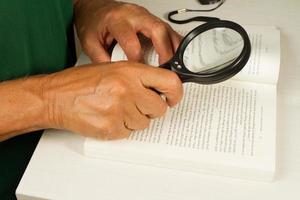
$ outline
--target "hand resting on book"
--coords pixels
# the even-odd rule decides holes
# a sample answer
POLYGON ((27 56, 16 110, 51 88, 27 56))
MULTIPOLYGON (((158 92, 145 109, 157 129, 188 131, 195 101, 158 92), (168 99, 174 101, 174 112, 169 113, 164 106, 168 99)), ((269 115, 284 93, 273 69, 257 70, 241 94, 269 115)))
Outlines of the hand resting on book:
MULTIPOLYGON (((4 124, 10 124, 16 118, 14 114, 23 107, 28 105, 28 112, 31 112, 35 119, 35 126, 30 128, 30 130, 52 128, 63 129, 75 132, 91 137, 105 139, 115 139, 127 137, 132 130, 140 130, 148 127, 150 119, 161 116, 165 113, 167 106, 173 106, 178 103, 182 96, 182 85, 177 75, 169 70, 155 68, 142 64, 124 61, 124 62, 93 64, 70 68, 53 74, 12 81, 8 81, 0 86, 0 93, 4 97, 1 102, 5 105, 7 105, 19 97, 15 95, 21 95, 27 105, 4 106, 4 108, 12 108, 4 118, 4 124), (9 92, 13 87, 17 94, 5 92, 6 88, 9 92), (167 97, 164 101, 159 94, 155 90, 167 97), (32 89, 35 85, 40 85, 40 90, 32 89)), ((3 127, 0 124, 0 129, 13 134, 29 131, 16 129, 20 126, 16 122, 16 125, 3 127)), ((26 124, 26 119, 22 118, 22 112, 17 116, 23 119, 18 121, 26 124)))

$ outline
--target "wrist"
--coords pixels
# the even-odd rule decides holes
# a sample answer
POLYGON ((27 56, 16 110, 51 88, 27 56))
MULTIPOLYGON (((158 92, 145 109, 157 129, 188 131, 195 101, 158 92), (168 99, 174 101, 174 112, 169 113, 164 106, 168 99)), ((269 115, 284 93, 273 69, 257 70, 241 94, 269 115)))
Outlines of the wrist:
POLYGON ((64 106, 59 104, 61 103, 60 98, 61 98, 58 89, 63 86, 62 85, 63 77, 57 77, 57 73, 53 73, 55 74, 51 74, 39 77, 40 79, 40 83, 41 87, 39 92, 38 93, 39 97, 42 99, 43 105, 43 111, 42 122, 43 126, 47 127, 48 128, 54 128, 61 129, 63 128, 62 119, 61 112, 62 114, 61 108, 64 106))
POLYGON ((16 80, 8 81, 0 83, 0 117, 1 121, 0 126, 0 141, 4 140, 11 137, 25 133, 48 128, 48 126, 46 118, 45 105, 42 98, 41 91, 41 76, 37 76, 33 77, 29 77, 16 80))
POLYGON ((27 96, 31 98, 31 100, 30 100, 32 104, 29 112, 32 118, 34 119, 32 125, 32 129, 44 129, 51 128, 51 126, 48 119, 47 104, 47 103, 44 97, 44 89, 45 77, 48 75, 41 75, 39 76, 34 76, 27 79, 24 79, 24 81, 21 87, 23 87, 21 89, 25 92, 27 96))

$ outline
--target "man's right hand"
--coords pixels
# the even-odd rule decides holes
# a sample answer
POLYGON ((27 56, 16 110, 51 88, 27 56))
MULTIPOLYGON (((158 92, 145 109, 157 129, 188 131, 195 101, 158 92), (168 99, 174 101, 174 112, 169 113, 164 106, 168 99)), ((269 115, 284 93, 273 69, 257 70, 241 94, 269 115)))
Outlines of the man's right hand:
POLYGON ((86 65, 72 68, 43 77, 43 97, 46 107, 46 122, 48 127, 68 130, 82 134, 86 136, 102 139, 117 139, 127 137, 132 130, 140 130, 148 127, 151 118, 160 117, 166 112, 168 106, 173 106, 181 100, 183 91, 181 82, 176 74, 170 71, 137 63, 125 62, 116 62, 114 63, 106 63, 95 65, 86 65), (162 99, 158 92, 166 96, 166 100, 162 99))

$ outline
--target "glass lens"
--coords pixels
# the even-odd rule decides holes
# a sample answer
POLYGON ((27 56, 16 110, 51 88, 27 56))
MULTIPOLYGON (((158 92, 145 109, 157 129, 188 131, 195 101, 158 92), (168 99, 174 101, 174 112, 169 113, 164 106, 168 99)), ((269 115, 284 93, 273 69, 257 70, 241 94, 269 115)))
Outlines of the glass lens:
POLYGON ((243 49, 244 43, 242 37, 239 33, 234 30, 227 28, 213 28, 202 33, 195 37, 188 45, 185 50, 183 57, 183 62, 187 69, 195 73, 211 73, 227 67, 239 56, 243 49))

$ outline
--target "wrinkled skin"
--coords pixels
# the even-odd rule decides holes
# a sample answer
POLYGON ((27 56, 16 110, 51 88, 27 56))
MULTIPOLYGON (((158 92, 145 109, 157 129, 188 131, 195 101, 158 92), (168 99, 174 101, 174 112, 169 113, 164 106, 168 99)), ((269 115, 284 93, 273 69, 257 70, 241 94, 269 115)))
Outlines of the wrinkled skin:
POLYGON ((167 70, 152 68, 142 64, 126 62, 118 62, 110 64, 106 63, 101 65, 88 65, 75 68, 47 77, 47 83, 45 97, 47 100, 50 115, 48 121, 54 126, 77 132, 83 133, 87 136, 105 139, 115 139, 127 137, 132 130, 140 130, 149 126, 150 118, 161 117, 166 111, 168 106, 173 106, 182 98, 182 89, 181 82, 175 74, 167 70), (160 95, 151 88, 153 88, 166 96, 166 101, 162 99, 160 95))

